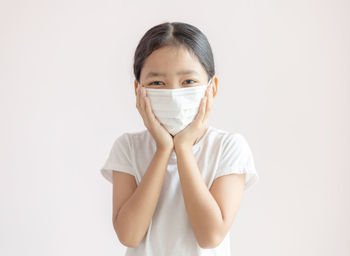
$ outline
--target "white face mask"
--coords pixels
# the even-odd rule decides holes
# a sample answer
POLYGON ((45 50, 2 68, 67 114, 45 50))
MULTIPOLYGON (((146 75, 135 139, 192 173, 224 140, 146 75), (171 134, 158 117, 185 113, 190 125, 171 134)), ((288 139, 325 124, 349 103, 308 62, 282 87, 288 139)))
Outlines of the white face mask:
POLYGON ((155 115, 163 126, 167 129, 170 134, 175 135, 182 130, 193 121, 197 114, 199 110, 201 99, 205 96, 205 92, 209 85, 211 85, 212 77, 206 86, 205 84, 186 88, 168 89, 149 88, 145 88, 147 96, 149 97, 152 108, 155 115))

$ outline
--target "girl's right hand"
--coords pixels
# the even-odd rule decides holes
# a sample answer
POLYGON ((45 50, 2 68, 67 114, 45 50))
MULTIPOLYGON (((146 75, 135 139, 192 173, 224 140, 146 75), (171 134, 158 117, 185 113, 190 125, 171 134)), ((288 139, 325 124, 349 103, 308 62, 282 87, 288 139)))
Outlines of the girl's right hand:
POLYGON ((159 121, 153 113, 150 101, 146 94, 146 90, 142 85, 138 84, 136 91, 136 106, 143 120, 144 124, 150 132, 156 142, 157 149, 168 149, 173 150, 174 148, 173 138, 169 132, 166 129, 159 121))

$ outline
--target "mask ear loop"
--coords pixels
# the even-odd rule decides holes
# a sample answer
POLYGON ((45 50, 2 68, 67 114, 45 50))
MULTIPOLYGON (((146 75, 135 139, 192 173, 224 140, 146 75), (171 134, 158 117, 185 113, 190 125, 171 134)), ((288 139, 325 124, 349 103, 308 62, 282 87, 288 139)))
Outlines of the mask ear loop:
POLYGON ((211 77, 211 80, 210 78, 208 85, 210 94, 211 92, 212 94, 212 89, 213 85, 212 87, 212 81, 213 77, 211 77))
POLYGON ((212 82, 213 78, 212 76, 208 83, 209 86, 212 87, 212 82))

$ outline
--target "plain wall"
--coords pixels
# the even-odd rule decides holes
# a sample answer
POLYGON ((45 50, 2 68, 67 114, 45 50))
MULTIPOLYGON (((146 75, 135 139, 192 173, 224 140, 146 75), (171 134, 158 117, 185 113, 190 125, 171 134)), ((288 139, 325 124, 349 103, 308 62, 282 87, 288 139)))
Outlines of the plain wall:
POLYGON ((112 226, 112 186, 101 175, 99 171, 106 159, 114 140, 123 132, 139 131, 145 129, 142 119, 135 106, 132 65, 133 55, 138 42, 146 31, 153 26, 166 21, 180 21, 195 25, 206 34, 213 50, 219 84, 209 121, 211 125, 224 130, 243 133, 251 146, 260 180, 256 186, 246 193, 233 225, 232 242, 233 255, 293 256, 298 255, 350 255, 350 187, 350 135, 350 88, 350 1, 318 1, 314 0, 282 1, 109 1, 102 0, 10 1, 1 0, 0 5, 0 112, 1 116, 0 137, 1 170, 0 175, 0 255, 122 255, 125 248, 118 240, 112 226))

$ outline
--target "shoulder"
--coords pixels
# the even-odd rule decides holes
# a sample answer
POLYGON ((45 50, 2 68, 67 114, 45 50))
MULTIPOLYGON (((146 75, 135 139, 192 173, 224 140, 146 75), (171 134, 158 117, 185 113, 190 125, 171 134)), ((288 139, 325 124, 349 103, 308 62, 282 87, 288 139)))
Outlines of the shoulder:
POLYGON ((147 129, 144 130, 132 132, 125 132, 116 137, 115 141, 114 139, 114 144, 132 145, 139 142, 144 142, 149 139, 149 133, 147 129))
POLYGON ((144 129, 144 130, 132 132, 124 132, 115 138, 113 145, 113 148, 115 152, 119 151, 123 151, 127 154, 138 154, 141 152, 151 152, 156 148, 156 144, 151 134, 148 130, 149 129, 144 129))
POLYGON ((240 144, 242 145, 247 144, 247 141, 244 135, 241 133, 237 131, 229 131, 214 127, 211 127, 211 134, 210 134, 212 138, 215 138, 215 140, 220 141, 222 145, 223 146, 227 144, 240 144))
POLYGON ((212 140, 211 138, 213 147, 217 149, 221 160, 228 160, 247 159, 251 157, 252 151, 247 139, 241 132, 235 131, 229 131, 221 129, 216 128, 211 129, 212 140))

